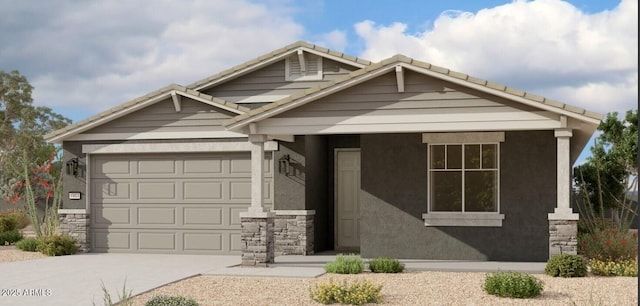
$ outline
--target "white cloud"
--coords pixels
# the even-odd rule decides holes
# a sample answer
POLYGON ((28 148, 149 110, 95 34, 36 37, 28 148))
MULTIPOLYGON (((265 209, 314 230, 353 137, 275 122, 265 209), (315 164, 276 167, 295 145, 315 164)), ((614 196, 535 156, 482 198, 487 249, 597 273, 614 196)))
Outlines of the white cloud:
POLYGON ((360 56, 373 60, 378 60, 400 53, 441 66, 529 91, 594 111, 604 113, 616 110, 620 112, 637 107, 638 23, 638 7, 636 0, 623 0, 615 9, 594 14, 586 14, 567 2, 556 0, 519 1, 474 12, 446 11, 436 19, 431 29, 417 33, 407 33, 405 24, 378 25, 371 21, 364 21, 355 25, 356 34, 364 41, 365 49, 360 56))
POLYGON ((90 115, 173 83, 188 84, 300 39, 304 28, 292 20, 287 7, 278 2, 263 4, 241 0, 225 0, 217 1, 193 0, 191 1, 158 1, 144 6, 128 1, 61 2, 42 11, 37 5, 6 6, 10 11, 0 14, 0 28, 13 28, 17 30, 0 38, 0 46, 11 41, 15 48, 0 47, 0 70, 18 69, 27 76, 34 87, 34 103, 51 107, 82 108, 90 115), (30 19, 2 19, 4 15, 20 14, 33 15, 30 19), (21 63, 21 67, 7 67, 14 63, 21 63), (36 19, 37 26, 28 23, 36 19))
POLYGON ((316 44, 336 51, 344 51, 348 44, 347 39, 347 35, 345 31, 336 30, 326 33, 320 35, 318 40, 314 43, 316 44))

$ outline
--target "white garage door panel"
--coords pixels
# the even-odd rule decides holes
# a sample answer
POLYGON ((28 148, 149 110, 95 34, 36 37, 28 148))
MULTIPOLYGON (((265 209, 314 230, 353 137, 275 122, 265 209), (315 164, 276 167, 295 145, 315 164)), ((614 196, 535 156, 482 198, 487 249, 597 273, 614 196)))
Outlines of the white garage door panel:
MULTIPOLYGON (((98 155, 92 156, 91 173, 91 210, 93 251, 100 252, 183 253, 206 254, 238 254, 241 249, 241 231, 239 214, 246 211, 250 204, 251 184, 251 163, 249 153, 212 153, 208 154, 154 154, 98 155)), ((265 161, 265 180, 264 193, 266 206, 272 206, 272 162, 270 154, 265 161)))

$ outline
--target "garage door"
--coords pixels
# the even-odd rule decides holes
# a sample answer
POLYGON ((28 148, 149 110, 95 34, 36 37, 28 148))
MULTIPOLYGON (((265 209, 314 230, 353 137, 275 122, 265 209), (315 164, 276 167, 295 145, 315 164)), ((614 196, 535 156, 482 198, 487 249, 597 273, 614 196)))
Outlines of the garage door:
MULTIPOLYGON (((91 155, 91 185, 91 243, 93 252, 177 253, 208 254, 240 254, 240 243, 241 229, 239 213, 247 210, 251 199, 251 162, 249 153, 199 154, 91 155)), ((268 207, 272 202, 272 161, 269 153, 265 161, 265 201, 268 207)))

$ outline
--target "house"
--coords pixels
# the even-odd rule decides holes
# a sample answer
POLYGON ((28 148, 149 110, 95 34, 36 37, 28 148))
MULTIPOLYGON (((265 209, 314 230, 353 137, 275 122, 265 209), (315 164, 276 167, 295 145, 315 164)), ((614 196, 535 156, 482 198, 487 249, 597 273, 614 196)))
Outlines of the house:
POLYGON ((60 211, 61 231, 77 237, 86 252, 113 252, 216 254, 241 254, 245 265, 266 265, 278 254, 310 254, 325 250, 356 252, 367 258, 382 256, 406 259, 545 261, 554 253, 575 253, 578 214, 570 208, 570 179, 572 166, 602 119, 600 114, 399 55, 375 63, 303 42, 297 42, 187 86, 170 85, 45 136, 48 142, 62 144, 68 171, 64 178, 64 199, 60 211))

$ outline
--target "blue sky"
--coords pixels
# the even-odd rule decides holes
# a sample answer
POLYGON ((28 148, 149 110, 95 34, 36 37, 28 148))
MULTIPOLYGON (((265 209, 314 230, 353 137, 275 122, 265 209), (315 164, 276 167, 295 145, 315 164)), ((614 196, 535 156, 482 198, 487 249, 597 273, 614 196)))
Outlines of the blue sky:
POLYGON ((172 83, 188 84, 298 40, 302 40, 375 61, 400 53, 417 59, 534 93, 603 114, 637 108, 638 15, 637 0, 565 1, 556 0, 514 1, 470 1, 466 0, 430 1, 246 0, 195 0, 150 2, 102 0, 92 1, 63 0, 47 2, 0 0, 0 71, 20 70, 35 87, 34 98, 36 104, 49 106, 59 113, 77 121, 172 83))

